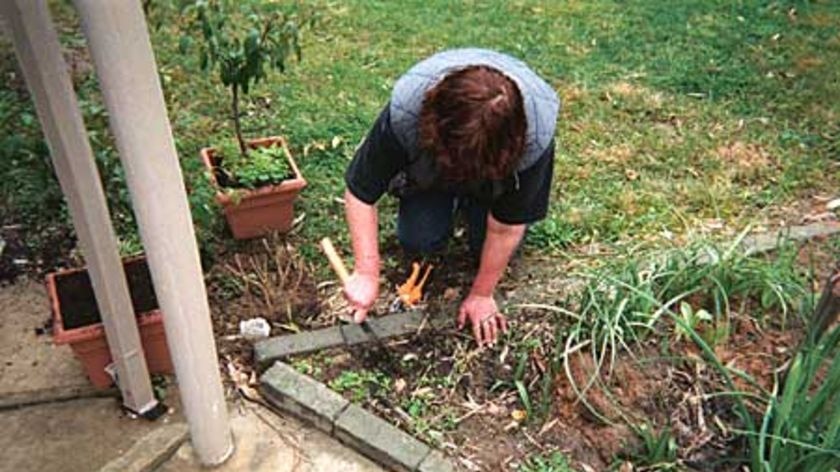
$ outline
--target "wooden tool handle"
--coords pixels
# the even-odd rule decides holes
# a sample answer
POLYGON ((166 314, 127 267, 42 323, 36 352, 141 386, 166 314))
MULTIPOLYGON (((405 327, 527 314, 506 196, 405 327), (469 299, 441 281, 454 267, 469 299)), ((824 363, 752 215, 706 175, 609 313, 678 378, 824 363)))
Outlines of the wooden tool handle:
POLYGON ((337 252, 330 238, 326 237, 321 240, 320 245, 328 260, 333 270, 340 280, 342 284, 346 283, 350 276, 346 267, 343 261, 337 252))

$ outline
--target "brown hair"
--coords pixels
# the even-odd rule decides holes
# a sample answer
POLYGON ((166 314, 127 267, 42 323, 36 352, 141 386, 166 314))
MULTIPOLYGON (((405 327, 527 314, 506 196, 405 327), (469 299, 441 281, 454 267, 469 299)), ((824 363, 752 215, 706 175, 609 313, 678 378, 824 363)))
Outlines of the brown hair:
POLYGON ((441 175, 446 181, 457 182, 486 179, 499 180, 509 175, 516 167, 524 151, 527 123, 521 94, 514 82, 497 70, 484 66, 471 66, 448 75, 438 84, 426 93, 419 120, 420 146, 434 155, 441 175))

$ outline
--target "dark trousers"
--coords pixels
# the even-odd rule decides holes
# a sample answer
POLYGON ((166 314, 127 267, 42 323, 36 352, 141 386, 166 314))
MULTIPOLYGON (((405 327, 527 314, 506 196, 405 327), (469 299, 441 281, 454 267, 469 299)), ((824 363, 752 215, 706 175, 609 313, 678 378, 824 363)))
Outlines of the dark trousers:
POLYGON ((486 233, 488 208, 464 198, 459 198, 452 194, 437 192, 427 192, 400 198, 397 232, 400 243, 407 252, 426 254, 442 251, 452 234, 455 216, 459 210, 465 214, 468 227, 468 239, 471 252, 477 255, 481 252, 486 233))

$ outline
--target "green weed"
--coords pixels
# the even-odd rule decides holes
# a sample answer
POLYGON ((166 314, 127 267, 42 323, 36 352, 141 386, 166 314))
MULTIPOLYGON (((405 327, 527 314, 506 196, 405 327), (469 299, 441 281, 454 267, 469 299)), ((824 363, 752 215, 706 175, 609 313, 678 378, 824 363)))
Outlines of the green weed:
POLYGON ((575 470, 570 464, 566 456, 560 452, 554 452, 550 454, 531 456, 522 464, 517 468, 517 472, 575 472, 575 470))
POLYGON ((316 364, 315 360, 311 359, 300 359, 293 362, 292 365, 294 369, 303 374, 316 377, 320 376, 322 371, 321 367, 316 364))
POLYGON ((348 370, 343 372, 329 382, 329 387, 340 393, 348 393, 352 401, 359 403, 374 395, 381 389, 389 389, 391 384, 391 378, 382 373, 377 371, 363 370, 357 371, 348 370))

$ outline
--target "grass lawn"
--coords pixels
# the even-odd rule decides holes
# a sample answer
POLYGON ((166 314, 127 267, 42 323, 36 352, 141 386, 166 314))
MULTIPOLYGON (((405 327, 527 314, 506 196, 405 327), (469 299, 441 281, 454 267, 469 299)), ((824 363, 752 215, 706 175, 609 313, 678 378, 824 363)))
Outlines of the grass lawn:
MULTIPOLYGON (((443 48, 477 46, 502 50, 525 60, 556 88, 565 103, 558 127, 555 189, 550 218, 533 231, 531 245, 555 248, 582 242, 636 240, 667 231, 680 234, 717 219, 730 228, 800 217, 789 209, 812 195, 828 195, 838 185, 838 140, 840 136, 840 5, 834 2, 692 1, 660 2, 634 1, 478 2, 414 1, 316 2, 320 23, 304 37, 304 61, 258 85, 249 98, 244 128, 250 137, 283 134, 302 152, 299 161, 310 183, 300 207, 307 216, 300 231, 306 241, 328 234, 344 239, 341 201, 343 169, 389 95, 394 80, 417 60, 443 48)), ((152 36, 180 154, 193 195, 194 214, 205 241, 225 241, 215 208, 209 205, 197 151, 232 135, 223 88, 200 71, 196 54, 182 55, 178 49, 181 19, 168 1, 153 1, 151 9, 152 36)), ((0 95, 0 119, 6 129, 0 145, 0 221, 36 228, 68 222, 33 112, 15 72, 10 46, 3 43, 1 68, 9 84, 0 95)), ((121 236, 130 250, 136 238, 121 175, 106 127, 106 117, 70 6, 54 4, 74 70, 74 77, 121 236)), ((383 226, 392 227, 392 218, 386 215, 383 226)))

